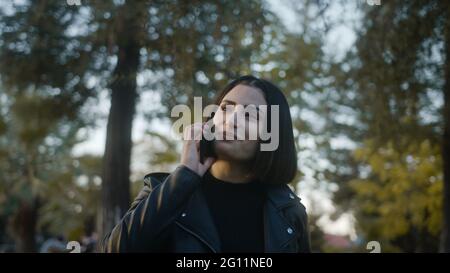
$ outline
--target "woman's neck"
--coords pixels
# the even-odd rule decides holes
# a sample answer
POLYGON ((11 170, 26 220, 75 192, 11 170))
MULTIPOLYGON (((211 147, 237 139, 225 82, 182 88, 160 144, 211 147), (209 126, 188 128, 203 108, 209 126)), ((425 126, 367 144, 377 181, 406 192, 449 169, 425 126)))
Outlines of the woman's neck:
POLYGON ((250 170, 249 166, 240 162, 234 162, 228 161, 221 159, 217 159, 213 164, 210 169, 211 174, 216 178, 220 180, 232 183, 246 183, 251 181, 253 177, 250 174, 250 170))

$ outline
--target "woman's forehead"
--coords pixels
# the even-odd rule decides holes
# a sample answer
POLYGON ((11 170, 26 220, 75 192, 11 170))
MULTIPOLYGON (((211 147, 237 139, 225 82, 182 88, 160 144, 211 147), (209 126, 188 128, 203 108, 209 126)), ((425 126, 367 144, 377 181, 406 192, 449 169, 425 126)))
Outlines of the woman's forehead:
POLYGON ((266 105, 267 103, 265 99, 262 91, 258 88, 241 84, 236 86, 226 94, 222 101, 227 100, 225 101, 231 102, 235 104, 246 105, 266 105))

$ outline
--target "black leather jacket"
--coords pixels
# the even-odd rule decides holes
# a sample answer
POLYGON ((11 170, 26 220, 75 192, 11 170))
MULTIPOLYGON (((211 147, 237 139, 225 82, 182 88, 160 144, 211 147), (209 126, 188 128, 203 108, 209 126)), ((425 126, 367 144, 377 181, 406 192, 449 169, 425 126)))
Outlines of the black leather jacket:
MULTIPOLYGON (((104 239, 102 243, 102 249, 106 252, 174 252, 178 253, 187 252, 221 252, 221 243, 200 186, 201 177, 190 169, 181 165, 173 173, 152 173, 144 177, 144 186, 121 221, 104 239)), ((264 220, 265 252, 310 252, 309 234, 307 226, 307 217, 305 208, 300 202, 300 198, 295 195, 287 185, 267 187, 267 198, 264 205, 264 220)))

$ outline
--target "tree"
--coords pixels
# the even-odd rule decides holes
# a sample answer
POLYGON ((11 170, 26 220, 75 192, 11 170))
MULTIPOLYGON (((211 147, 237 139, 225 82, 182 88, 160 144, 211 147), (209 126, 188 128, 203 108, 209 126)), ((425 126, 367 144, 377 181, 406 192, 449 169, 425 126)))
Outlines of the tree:
MULTIPOLYGON (((443 1, 425 1, 418 0, 405 2, 387 2, 379 6, 363 6, 362 10, 364 17, 354 49, 350 51, 346 59, 334 67, 338 90, 332 94, 334 98, 326 102, 330 114, 328 130, 334 135, 344 135, 356 145, 363 147, 370 141, 370 149, 374 154, 389 143, 391 149, 402 155, 413 145, 419 149, 418 144, 428 141, 432 147, 441 146, 443 182, 443 202, 444 218, 442 230, 442 251, 449 251, 447 235, 449 214, 448 184, 450 180, 448 162, 448 93, 449 79, 447 70, 449 59, 448 27, 449 5, 443 1)), ((328 179, 339 183, 339 190, 335 196, 335 202, 348 209, 358 210, 359 203, 352 201, 358 199, 348 182, 360 178, 367 173, 374 174, 373 170, 352 153, 352 149, 342 149, 329 152, 329 157, 334 167, 327 174, 328 179)), ((376 183, 383 184, 382 180, 378 178, 376 183)))
POLYGON ((134 3, 127 1, 121 6, 117 8, 115 36, 118 38, 114 41, 117 47, 117 63, 113 72, 110 86, 111 92, 111 105, 107 127, 107 135, 104 159, 102 179, 103 185, 102 189, 103 209, 103 231, 111 231, 113 227, 125 213, 129 206, 130 200, 130 162, 132 142, 131 138, 132 124, 134 116, 137 95, 136 82, 136 77, 138 72, 141 45, 144 26, 146 19, 146 12, 147 6, 144 2, 134 3))
POLYGON ((35 4, 27 4, 10 7, 2 6, 1 15, 0 71, 2 84, 4 128, 1 138, 2 159, 2 193, 6 196, 3 207, 11 216, 11 227, 17 239, 18 251, 29 252, 35 251, 35 234, 39 216, 39 211, 46 199, 46 181, 56 178, 66 161, 55 162, 54 166, 50 166, 49 162, 64 157, 75 142, 75 134, 78 128, 86 123, 77 117, 81 107, 89 96, 90 89, 87 83, 87 71, 90 43, 83 43, 85 36, 67 31, 74 22, 77 11, 66 7, 57 1, 35 4))
POLYGON ((444 6, 443 7, 446 12, 446 18, 444 31, 445 39, 445 65, 444 69, 445 83, 443 91, 444 95, 443 118, 444 119, 442 145, 443 166, 444 178, 444 196, 443 200, 444 206, 444 214, 441 243, 441 251, 446 252, 450 252, 450 5, 444 6))
POLYGON ((73 183, 71 168, 73 162, 70 155, 71 148, 79 140, 76 134, 80 127, 84 126, 84 122, 59 117, 57 113, 62 105, 57 101, 41 96, 43 95, 33 93, 5 100, 2 109, 4 129, 0 137, 0 200, 1 209, 0 215, 7 215, 7 232, 15 238, 17 252, 36 252, 36 231, 42 223, 44 217, 55 217, 56 221, 66 219, 56 217, 57 213, 44 209, 52 206, 55 202, 62 200, 66 202, 65 206, 66 212, 71 210, 71 206, 63 196, 73 183))
POLYGON ((379 240, 383 246, 383 252, 399 250, 410 252, 434 252, 438 249, 439 235, 442 224, 442 161, 440 155, 439 145, 433 144, 428 140, 418 143, 412 143, 403 150, 399 150, 391 141, 380 147, 374 146, 374 142, 368 140, 364 146, 355 150, 355 158, 360 162, 364 162, 370 166, 370 174, 365 178, 356 179, 349 182, 356 195, 355 200, 359 207, 355 212, 361 227, 368 240, 379 240))

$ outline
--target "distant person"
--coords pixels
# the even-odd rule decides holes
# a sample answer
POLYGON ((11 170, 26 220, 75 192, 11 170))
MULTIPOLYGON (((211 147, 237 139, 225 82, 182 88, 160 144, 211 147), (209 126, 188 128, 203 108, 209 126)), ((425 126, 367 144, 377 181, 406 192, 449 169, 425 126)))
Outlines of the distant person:
POLYGON ((68 251, 66 248, 66 244, 63 236, 61 235, 54 237, 50 237, 49 239, 45 240, 40 249, 40 253, 67 253, 68 251))
POLYGON ((81 241, 82 241, 82 247, 83 253, 91 253, 95 252, 98 241, 96 233, 93 233, 88 236, 84 236, 81 241))

